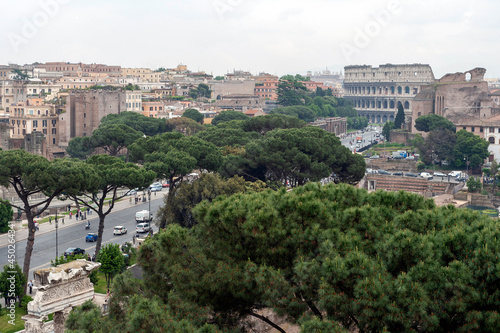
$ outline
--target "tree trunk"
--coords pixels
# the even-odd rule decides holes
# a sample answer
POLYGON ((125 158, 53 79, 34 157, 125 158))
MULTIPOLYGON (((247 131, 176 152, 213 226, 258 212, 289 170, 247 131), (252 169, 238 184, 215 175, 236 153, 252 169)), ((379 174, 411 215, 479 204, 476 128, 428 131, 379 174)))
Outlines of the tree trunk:
POLYGON ((248 311, 248 314, 257 318, 265 322, 270 325, 277 330, 282 333, 287 333, 282 328, 271 321, 267 318, 263 316, 257 314, 251 311, 248 311))
POLYGON ((35 227, 34 223, 33 216, 30 209, 25 211, 28 222, 28 236, 25 253, 23 267, 23 273, 26 278, 26 281, 23 287, 23 295, 25 295, 27 290, 27 284, 29 280, 29 274, 31 258, 34 244, 35 236, 35 227))
MULTIPOLYGON (((169 181, 170 184, 169 189, 167 196, 166 207, 166 211, 171 210, 171 209, 173 205, 173 201, 175 193, 175 192, 177 188, 176 184, 173 182, 173 178, 172 177, 169 181)), ((159 226, 160 229, 165 229, 166 227, 167 222, 166 219, 162 219, 159 226)))
POLYGON ((99 218, 98 235, 95 252, 96 254, 96 261, 101 247, 102 242, 102 238, 104 227, 105 215, 99 214, 99 218))

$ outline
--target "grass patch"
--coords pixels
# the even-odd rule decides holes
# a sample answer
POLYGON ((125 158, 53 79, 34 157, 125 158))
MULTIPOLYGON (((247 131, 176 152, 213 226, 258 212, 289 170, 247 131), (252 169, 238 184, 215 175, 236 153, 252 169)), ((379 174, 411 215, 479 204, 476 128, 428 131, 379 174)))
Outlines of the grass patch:
POLYGON ((107 288, 106 281, 104 273, 103 273, 99 271, 97 275, 98 279, 98 281, 94 286, 94 292, 104 294, 108 293, 107 292, 107 288))
POLYGON ((10 319, 7 315, 7 309, 3 307, 0 311, 0 332, 5 333, 13 333, 24 329, 24 322, 21 318, 28 313, 27 312, 27 311, 16 306, 14 325, 13 325, 8 322, 10 319))

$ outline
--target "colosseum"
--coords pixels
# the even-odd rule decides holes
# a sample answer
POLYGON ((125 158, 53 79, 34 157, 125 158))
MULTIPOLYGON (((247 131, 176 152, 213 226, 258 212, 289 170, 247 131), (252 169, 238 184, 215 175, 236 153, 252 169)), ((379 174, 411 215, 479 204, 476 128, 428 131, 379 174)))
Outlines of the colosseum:
POLYGON ((388 121, 394 121, 397 110, 399 104, 403 105, 406 116, 411 117, 412 113, 412 100, 420 91, 422 86, 435 82, 434 75, 430 66, 426 64, 404 64, 400 65, 386 64, 374 68, 368 65, 360 65, 346 66, 344 69, 345 73, 344 86, 344 97, 352 101, 359 115, 367 118, 371 123, 384 123, 388 121))

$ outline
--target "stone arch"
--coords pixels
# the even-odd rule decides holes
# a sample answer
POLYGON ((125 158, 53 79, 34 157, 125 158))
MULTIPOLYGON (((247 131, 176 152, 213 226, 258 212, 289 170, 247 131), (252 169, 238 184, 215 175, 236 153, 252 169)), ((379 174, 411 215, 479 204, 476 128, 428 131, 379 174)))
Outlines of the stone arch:
POLYGON ((410 88, 411 87, 407 86, 405 88, 405 94, 410 94, 410 88))
POLYGON ((385 115, 382 117, 382 121, 383 123, 387 122, 388 118, 387 115, 385 115))
POLYGON ((377 108, 380 109, 381 109, 382 105, 381 107, 382 104, 380 100, 378 101, 377 102, 377 108))
POLYGON ((410 108, 410 104, 409 101, 405 101, 404 104, 404 109, 409 109, 410 108))
POLYGON ((376 94, 376 88, 374 87, 372 87, 372 94, 376 94))
POLYGON ((395 115, 390 115, 389 117, 389 121, 392 121, 393 122, 395 117, 393 116, 395 115))
POLYGON ((389 103, 389 107, 390 109, 394 109, 395 107, 395 103, 392 99, 389 103))
POLYGON ((391 87, 390 88, 391 94, 395 94, 395 87, 393 86, 391 87))
POLYGON ((376 122, 379 123, 381 122, 381 117, 382 116, 378 115, 376 117, 376 122))
POLYGON ((383 103, 383 108, 386 109, 387 109, 388 105, 388 103, 386 99, 383 103))
POLYGON ((371 122, 374 123, 375 123, 376 120, 375 115, 372 115, 371 118, 371 122))
POLYGON ((489 137, 488 140, 490 144, 495 144, 495 137, 489 137))
POLYGON ((375 108, 375 102, 373 99, 371 102, 371 107, 372 109, 375 108))
POLYGON ((398 86, 397 88, 398 94, 402 94, 403 90, 401 86, 398 86))
POLYGON ((466 72, 465 75, 465 81, 468 82, 470 81, 472 76, 470 72, 466 72))

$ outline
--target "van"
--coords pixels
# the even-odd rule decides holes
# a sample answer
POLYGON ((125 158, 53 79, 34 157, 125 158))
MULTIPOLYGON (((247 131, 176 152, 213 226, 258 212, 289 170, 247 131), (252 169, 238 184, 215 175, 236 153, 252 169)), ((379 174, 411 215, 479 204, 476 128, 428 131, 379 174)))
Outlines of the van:
POLYGON ((452 172, 448 173, 448 176, 456 178, 454 177, 456 177, 460 176, 461 172, 462 171, 450 171, 452 172))
POLYGON ((143 211, 136 212, 136 214, 135 218, 136 222, 150 222, 152 219, 152 214, 147 210, 141 210, 143 211))
POLYGON ((138 223, 136 227, 136 232, 138 233, 142 233, 150 231, 151 228, 150 227, 149 223, 138 223))

